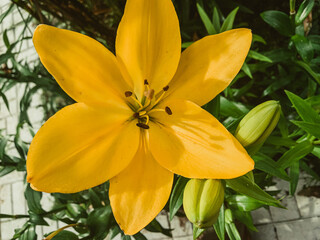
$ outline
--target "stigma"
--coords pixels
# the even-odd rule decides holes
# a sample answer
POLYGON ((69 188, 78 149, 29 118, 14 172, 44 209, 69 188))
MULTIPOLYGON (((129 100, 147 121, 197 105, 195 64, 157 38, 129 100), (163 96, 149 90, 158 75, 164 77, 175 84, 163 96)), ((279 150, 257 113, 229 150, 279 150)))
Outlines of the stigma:
POLYGON ((153 120, 150 114, 156 112, 163 112, 164 114, 171 115, 173 114, 171 109, 168 105, 164 109, 156 107, 159 103, 164 97, 169 89, 169 86, 165 86, 161 91, 155 94, 155 90, 150 88, 149 83, 146 78, 144 81, 144 87, 145 87, 143 96, 140 101, 134 93, 130 91, 126 91, 124 95, 126 96, 128 106, 132 109, 134 113, 133 112, 132 119, 138 120, 136 126, 144 130, 149 129, 149 122, 153 120))

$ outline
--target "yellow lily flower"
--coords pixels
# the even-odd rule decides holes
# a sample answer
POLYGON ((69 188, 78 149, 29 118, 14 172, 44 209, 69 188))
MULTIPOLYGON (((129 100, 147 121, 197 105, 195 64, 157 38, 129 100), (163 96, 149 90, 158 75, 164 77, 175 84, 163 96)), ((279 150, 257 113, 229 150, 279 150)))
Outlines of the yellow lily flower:
POLYGON ((238 29, 203 38, 193 44, 181 54, 181 39, 178 19, 171 0, 127 0, 125 11, 117 32, 115 56, 98 42, 82 34, 45 25, 38 26, 34 33, 33 42, 43 64, 54 77, 64 91, 77 102, 60 110, 43 125, 34 138, 29 149, 27 161, 27 179, 35 190, 47 192, 73 193, 96 186, 110 180, 109 198, 115 218, 122 230, 127 234, 132 235, 138 232, 154 219, 165 205, 171 192, 174 173, 190 178, 227 179, 240 176, 253 169, 254 163, 240 143, 210 114, 200 107, 212 99, 227 86, 239 71, 249 50, 252 36, 249 29, 238 29))

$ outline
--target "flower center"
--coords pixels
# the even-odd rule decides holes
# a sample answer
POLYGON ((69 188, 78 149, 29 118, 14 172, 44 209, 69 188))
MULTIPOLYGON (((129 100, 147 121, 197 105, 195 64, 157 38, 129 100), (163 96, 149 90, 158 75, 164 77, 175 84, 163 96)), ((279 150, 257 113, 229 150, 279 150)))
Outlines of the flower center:
POLYGON ((157 108, 158 103, 161 101, 168 90, 169 86, 164 87, 159 93, 155 95, 154 89, 151 89, 147 80, 144 80, 145 92, 140 102, 137 97, 137 96, 130 91, 126 91, 125 94, 129 106, 134 112, 133 116, 131 117, 134 119, 138 119, 138 123, 136 125, 141 128, 144 129, 149 129, 150 114, 154 112, 163 112, 169 115, 173 115, 171 109, 167 106, 163 109, 161 108, 157 108))

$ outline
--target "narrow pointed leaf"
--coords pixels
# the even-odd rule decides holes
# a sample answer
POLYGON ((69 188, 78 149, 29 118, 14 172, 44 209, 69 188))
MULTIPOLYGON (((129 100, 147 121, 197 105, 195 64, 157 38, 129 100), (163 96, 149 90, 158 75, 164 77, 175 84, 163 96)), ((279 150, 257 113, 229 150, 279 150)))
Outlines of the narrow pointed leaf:
POLYGON ((180 208, 182 206, 183 200, 183 194, 185 186, 187 183, 189 179, 180 176, 174 187, 170 198, 169 207, 169 213, 170 221, 172 220, 176 213, 180 208))
POLYGON ((233 27, 234 20, 237 13, 239 9, 239 7, 236 8, 231 12, 229 14, 226 18, 221 27, 220 32, 225 32, 223 31, 231 30, 233 27))

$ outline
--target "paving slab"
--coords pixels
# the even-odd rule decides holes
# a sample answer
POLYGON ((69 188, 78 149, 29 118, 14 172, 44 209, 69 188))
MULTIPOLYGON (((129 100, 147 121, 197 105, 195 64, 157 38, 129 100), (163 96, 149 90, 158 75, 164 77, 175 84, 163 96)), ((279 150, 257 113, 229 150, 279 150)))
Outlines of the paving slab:
POLYGON ((272 224, 268 224, 257 226, 258 232, 252 232, 252 234, 251 235, 253 240, 277 240, 277 236, 274 224, 270 223, 272 224))
POLYGON ((272 222, 271 215, 269 209, 265 208, 259 208, 259 209, 252 211, 251 214, 253 219, 253 223, 256 224, 263 224, 270 223, 272 222))
POLYGON ((294 220, 296 221, 285 222, 279 223, 275 223, 275 225, 278 237, 278 240, 319 240, 320 238, 320 217, 313 217, 313 218, 294 220))

